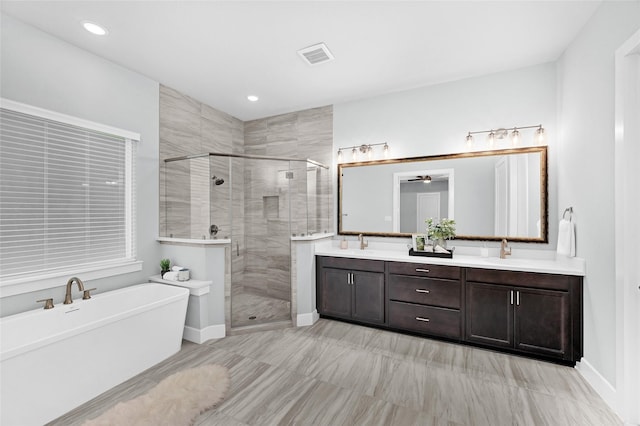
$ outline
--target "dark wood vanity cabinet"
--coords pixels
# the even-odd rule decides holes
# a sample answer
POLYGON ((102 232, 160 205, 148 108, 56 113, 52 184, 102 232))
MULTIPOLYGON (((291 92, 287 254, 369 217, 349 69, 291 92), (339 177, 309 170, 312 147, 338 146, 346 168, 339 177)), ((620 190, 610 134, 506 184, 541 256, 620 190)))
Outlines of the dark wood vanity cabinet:
POLYGON ((446 266, 412 263, 390 262, 388 268, 388 306, 389 316, 388 323, 389 327, 425 334, 456 339, 462 338, 462 320, 461 309, 462 303, 461 268, 452 266, 446 266))
POLYGON ((365 323, 378 324, 385 324, 385 293, 384 262, 359 259, 324 257, 318 257, 317 268, 317 302, 319 314, 330 317, 352 320, 365 323))
POLYGON ((578 361, 582 354, 582 281, 580 277, 560 275, 520 272, 477 269, 468 269, 466 283, 466 323, 465 340, 469 342, 497 348, 504 348, 518 352, 542 356, 570 362, 578 361))
POLYGON ((535 356, 572 365, 582 357, 583 338, 582 309, 582 277, 578 276, 497 270, 416 263, 317 256, 316 283, 318 312, 323 316, 374 325, 389 329, 448 339, 525 355, 535 356))

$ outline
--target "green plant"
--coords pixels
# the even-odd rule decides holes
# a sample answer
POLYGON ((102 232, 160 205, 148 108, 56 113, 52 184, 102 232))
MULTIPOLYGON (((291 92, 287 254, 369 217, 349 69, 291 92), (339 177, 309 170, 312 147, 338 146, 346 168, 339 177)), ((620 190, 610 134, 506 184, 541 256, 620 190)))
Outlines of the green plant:
POLYGON ((439 221, 439 223, 434 222, 433 218, 429 218, 425 220, 427 227, 427 233, 430 239, 435 241, 441 239, 446 240, 455 238, 455 220, 451 219, 444 218, 439 221))
POLYGON ((160 264, 161 270, 164 271, 169 271, 170 267, 170 259, 168 259, 164 258, 166 259, 161 259, 160 264))

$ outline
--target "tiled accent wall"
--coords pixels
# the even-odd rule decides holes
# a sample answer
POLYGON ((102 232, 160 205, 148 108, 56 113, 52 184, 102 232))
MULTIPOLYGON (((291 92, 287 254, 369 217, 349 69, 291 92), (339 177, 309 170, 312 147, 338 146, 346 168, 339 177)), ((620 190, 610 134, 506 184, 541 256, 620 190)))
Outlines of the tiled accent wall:
MULTIPOLYGON (((228 200, 231 182, 229 174, 229 159, 224 157, 198 159, 168 163, 164 163, 163 159, 210 152, 242 153, 244 141, 244 123, 240 120, 197 101, 173 89, 160 85, 160 235, 181 238, 196 238, 209 237, 209 226, 214 222, 220 229, 218 236, 231 236, 231 227, 228 200), (226 181, 221 186, 211 185, 211 178, 213 174, 226 181)), ((233 182, 238 186, 242 182, 233 182)))
POLYGON ((327 106, 246 122, 244 152, 249 154, 291 158, 310 159, 332 167, 328 170, 309 170, 306 177, 302 177, 299 173, 305 173, 305 166, 301 163, 294 164, 294 175, 292 191, 292 233, 300 234, 302 232, 332 232, 333 207, 331 185, 335 171, 332 166, 333 122, 333 106, 327 106), (308 189, 312 189, 310 206, 316 206, 321 214, 314 214, 312 221, 307 229, 306 214, 308 189), (309 181, 314 175, 317 182, 309 185, 309 181))
MULTIPOLYGON (((307 162, 265 162, 258 170, 248 166, 245 171, 245 180, 250 183, 245 189, 245 203, 246 208, 245 224, 247 231, 247 252, 252 261, 246 265, 244 286, 255 292, 277 298, 290 299, 290 235, 311 231, 320 232, 329 230, 332 206, 330 179, 331 170, 322 170, 324 178, 323 185, 308 185, 308 178, 316 179, 316 170, 307 171, 307 162), (324 217, 314 218, 307 229, 307 193, 308 187, 315 191, 311 196, 313 200, 311 204, 325 211, 324 217), (264 207, 273 207, 277 202, 280 216, 276 218, 271 210, 265 212, 264 207), (286 179, 286 171, 293 171, 292 179, 286 179), (288 223, 290 202, 291 228, 288 223)), ((245 154, 292 158, 309 158, 330 166, 332 158, 333 108, 328 106, 245 122, 245 154)))
MULTIPOLYGON (((210 224, 215 223, 220 228, 219 237, 232 236, 232 243, 227 252, 233 275, 225 274, 225 297, 248 289, 255 293, 287 300, 291 300, 290 234, 332 231, 333 205, 331 187, 334 169, 324 170, 307 169, 307 163, 241 159, 221 157, 164 163, 163 159, 209 152, 214 152, 310 159, 329 165, 332 161, 333 107, 328 106, 247 122, 243 122, 165 86, 160 86, 160 235, 199 239, 208 234, 210 224), (307 224, 307 191, 311 197, 309 205, 317 211, 307 224), (217 187, 210 182, 213 175, 226 181, 217 187), (286 173, 293 170, 293 179, 286 179, 286 173), (229 215, 229 196, 233 199, 229 215)), ((224 305, 228 326, 230 304, 228 299, 224 305)))

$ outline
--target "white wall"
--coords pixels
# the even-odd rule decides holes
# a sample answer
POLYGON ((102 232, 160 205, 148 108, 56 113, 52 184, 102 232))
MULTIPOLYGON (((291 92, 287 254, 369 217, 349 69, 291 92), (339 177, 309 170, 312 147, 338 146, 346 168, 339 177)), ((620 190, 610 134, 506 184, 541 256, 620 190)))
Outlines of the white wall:
POLYGON ((577 255, 586 259, 587 269, 584 291, 584 316, 585 360, 612 386, 616 387, 615 314, 614 187, 614 51, 640 27, 640 1, 628 2, 604 2, 567 50, 559 62, 558 73, 559 117, 559 144, 558 198, 560 206, 573 206, 577 230, 577 255))
MULTIPOLYGON (((148 277, 158 272, 159 245, 155 240, 158 228, 158 136, 159 120, 158 115, 159 93, 158 83, 75 47, 10 17, 2 14, 1 43, 1 94, 5 98, 93 121, 140 133, 141 141, 138 147, 137 170, 137 216, 138 258, 144 261, 142 271, 90 282, 89 287, 97 287, 99 292, 147 281, 148 277)), ((2 316, 39 307, 34 301, 47 297, 54 297, 54 302, 62 302, 66 281, 60 283, 60 287, 0 299, 2 316)))
MULTIPOLYGON (((526 248, 555 249, 557 234, 558 207, 556 201, 556 167, 557 161, 556 116, 557 97, 556 88, 556 63, 549 63, 522 69, 415 89, 357 101, 334 105, 334 152, 343 147, 371 143, 389 142, 392 156, 396 158, 464 152, 466 148, 464 141, 468 131, 487 130, 493 128, 543 124, 547 131, 549 150, 549 198, 550 244, 529 244, 526 248)), ((485 135, 476 135, 476 150, 486 150, 485 135)), ((523 131, 523 146, 532 145, 532 133, 523 131)), ((457 245, 474 245, 474 242, 456 241, 457 245)))

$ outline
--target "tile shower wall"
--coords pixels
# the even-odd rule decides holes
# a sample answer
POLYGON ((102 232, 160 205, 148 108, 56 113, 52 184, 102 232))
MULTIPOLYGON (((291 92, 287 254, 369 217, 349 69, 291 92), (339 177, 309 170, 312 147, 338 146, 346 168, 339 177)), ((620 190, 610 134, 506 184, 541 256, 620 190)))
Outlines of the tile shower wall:
MULTIPOLYGON (((333 106, 327 106, 246 122, 244 150, 246 154, 309 159, 331 166, 332 162, 333 124, 333 106)), ((332 178, 311 184, 309 188, 315 190, 309 194, 310 202, 306 199, 308 191, 309 179, 317 179, 318 173, 314 170, 307 171, 302 163, 292 165, 294 172, 291 191, 292 225, 292 233, 332 231, 333 205, 331 186, 332 178), (307 228, 306 208, 308 204, 316 207, 323 213, 314 215, 307 228), (307 177, 302 177, 300 173, 306 173, 307 177)), ((334 170, 332 166, 331 169, 321 171, 325 175, 333 176, 334 170)))
MULTIPOLYGON (((216 110, 166 86, 160 86, 160 235, 199 239, 208 234, 209 224, 214 223, 220 227, 219 237, 234 236, 230 253, 233 285, 228 294, 242 293, 247 289, 256 294, 290 300, 290 233, 332 231, 333 204, 330 177, 318 182, 316 170, 307 171, 305 163, 293 162, 294 180, 284 180, 284 172, 290 165, 286 162, 276 162, 219 157, 209 157, 208 169, 205 159, 163 163, 166 158, 209 152, 215 152, 295 158, 309 158, 328 165, 332 162, 333 128, 333 107, 327 106, 243 123, 230 115, 216 110), (312 179, 309 204, 324 213, 314 215, 307 229, 306 208, 309 179, 312 179), (225 179, 225 184, 218 186, 210 184, 211 174, 225 179), (277 195, 285 193, 291 200, 291 230, 288 224, 288 200, 277 195), (232 221, 228 211, 229 190, 232 190, 232 221), (210 219, 203 209, 210 205, 210 219), (250 255, 251 264, 248 268, 245 261, 250 255), (229 163, 233 177, 229 176, 229 163)), ((325 177, 334 172, 332 170, 321 170, 325 177)))
MULTIPOLYGON (((274 162, 259 170, 249 167, 245 168, 245 178, 250 184, 245 190, 245 204, 247 208, 245 219, 246 228, 251 230, 251 238, 263 243, 247 245, 247 253, 252 259, 251 265, 246 265, 244 286, 253 292, 267 296, 290 300, 290 233, 299 235, 308 231, 321 232, 330 228, 329 219, 333 216, 330 211, 319 218, 314 218, 307 229, 307 201, 308 177, 315 178, 316 171, 307 171, 306 164, 301 162, 274 162), (289 212, 283 210, 288 207, 287 196, 290 200, 291 229, 288 225, 289 212), (285 174, 289 170, 293 172, 293 179, 286 179, 285 174), (246 176, 251 173, 260 174, 259 178, 246 176)), ((329 165, 332 158, 333 115, 332 106, 328 106, 245 122, 245 154, 293 158, 308 158, 329 165)), ((316 192, 308 195, 313 199, 309 204, 326 209, 332 209, 331 191, 328 178, 325 185, 310 185, 316 192)), ((332 170, 322 170, 328 174, 332 170)))
MULTIPOLYGON (((160 85, 160 235, 199 239, 203 236, 209 237, 209 226, 214 222, 219 228, 219 237, 230 236, 231 230, 228 196, 230 178, 228 158, 199 159, 169 163, 165 163, 163 159, 209 152, 243 153, 244 138, 242 121, 199 102, 168 87, 160 85), (210 184, 211 172, 224 179, 226 184, 219 187, 210 184)), ((236 190, 241 189, 241 171, 237 171, 239 179, 233 181, 236 190)), ((243 206, 235 206, 240 214, 243 206)))

